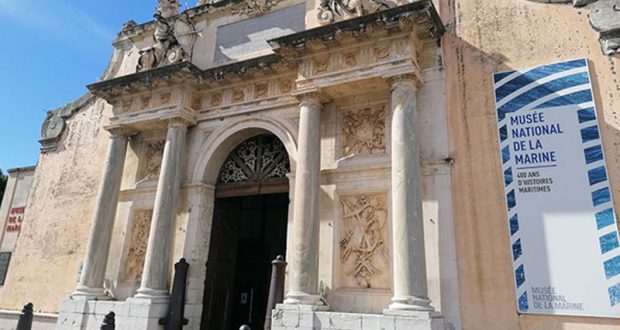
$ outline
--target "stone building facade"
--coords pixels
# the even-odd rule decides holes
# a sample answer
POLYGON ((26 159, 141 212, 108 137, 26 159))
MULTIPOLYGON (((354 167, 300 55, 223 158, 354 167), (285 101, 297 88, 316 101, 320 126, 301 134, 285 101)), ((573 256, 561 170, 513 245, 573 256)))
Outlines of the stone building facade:
POLYGON ((555 5, 522 0, 350 1, 327 0, 203 1, 182 12, 178 1, 161 0, 154 21, 142 24, 126 22, 114 43, 115 53, 101 80, 88 86, 90 92, 75 102, 48 113, 42 129, 42 149, 26 208, 24 226, 4 285, 0 289, 0 309, 16 310, 31 300, 38 312, 57 314, 57 329, 98 329, 105 315, 114 310, 118 329, 157 329, 168 307, 174 262, 183 257, 190 264, 185 305, 186 329, 234 329, 243 324, 263 328, 270 260, 283 253, 287 261, 285 301, 273 310, 273 329, 611 329, 620 325, 619 319, 519 314, 516 305, 494 107, 492 73, 581 57, 590 60, 612 188, 618 187, 617 110, 619 105, 617 16, 612 1, 555 5))

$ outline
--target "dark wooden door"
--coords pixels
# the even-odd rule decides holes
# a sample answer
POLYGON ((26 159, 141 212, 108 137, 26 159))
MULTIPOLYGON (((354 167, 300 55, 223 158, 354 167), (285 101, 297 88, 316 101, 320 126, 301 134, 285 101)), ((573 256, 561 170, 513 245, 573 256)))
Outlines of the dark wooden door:
POLYGON ((238 245, 239 209, 232 199, 216 199, 215 202, 209 254, 207 265, 201 326, 201 330, 228 330, 232 314, 236 262, 238 245))

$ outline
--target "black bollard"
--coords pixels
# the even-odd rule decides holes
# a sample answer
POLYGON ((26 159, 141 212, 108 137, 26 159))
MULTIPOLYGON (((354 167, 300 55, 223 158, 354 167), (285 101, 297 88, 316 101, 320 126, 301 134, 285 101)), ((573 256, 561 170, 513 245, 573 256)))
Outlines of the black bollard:
POLYGON ((105 316, 102 324, 100 330, 114 330, 115 328, 115 313, 111 311, 110 313, 109 313, 105 316))
POLYGON ((164 330, 177 330, 182 329, 183 326, 188 324, 188 319, 184 318, 185 297, 186 281, 189 265, 183 257, 179 262, 174 265, 175 272, 172 290, 167 316, 159 320, 159 324, 164 326, 164 330))
POLYGON ((265 319, 264 328, 266 330, 271 330, 271 325, 272 311, 278 303, 282 303, 284 295, 284 280, 285 270, 287 263, 282 255, 278 255, 274 261, 272 261, 272 273, 270 285, 269 295, 265 319))
POLYGON ((32 329, 33 317, 33 303, 29 303, 24 306, 24 307, 19 317, 19 318, 16 330, 30 330, 32 329))
POLYGON ((238 329, 241 330, 251 330, 251 328, 247 325, 243 325, 238 329))

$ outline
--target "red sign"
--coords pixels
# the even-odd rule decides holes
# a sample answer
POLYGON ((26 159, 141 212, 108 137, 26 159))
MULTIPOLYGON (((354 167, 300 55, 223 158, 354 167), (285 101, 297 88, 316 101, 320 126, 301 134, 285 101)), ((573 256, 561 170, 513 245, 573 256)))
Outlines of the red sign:
POLYGON ((9 232, 13 232, 20 231, 24 213, 25 212, 25 208, 23 207, 19 207, 21 208, 15 208, 11 209, 9 215, 7 219, 6 231, 9 232))

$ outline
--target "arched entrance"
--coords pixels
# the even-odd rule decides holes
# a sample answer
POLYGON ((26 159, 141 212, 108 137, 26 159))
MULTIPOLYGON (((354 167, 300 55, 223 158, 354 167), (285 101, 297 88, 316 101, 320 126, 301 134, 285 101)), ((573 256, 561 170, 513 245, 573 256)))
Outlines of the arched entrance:
POLYGON ((201 329, 218 330, 238 329, 243 324, 247 324, 253 329, 263 329, 269 286, 271 262, 277 255, 285 255, 289 197, 288 192, 289 183, 286 174, 290 172, 289 157, 281 141, 273 135, 258 135, 242 142, 228 156, 221 167, 216 186, 212 228, 206 276, 201 329))

